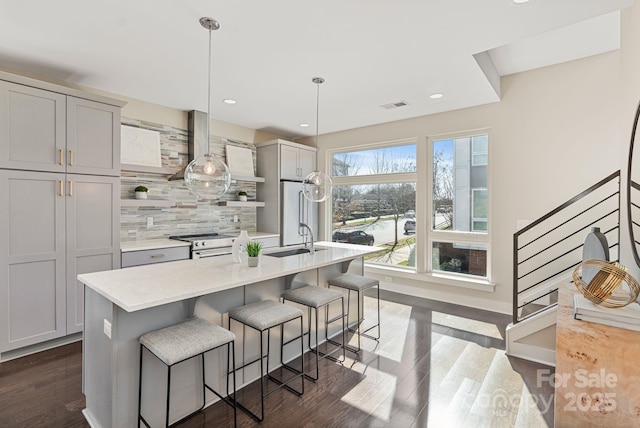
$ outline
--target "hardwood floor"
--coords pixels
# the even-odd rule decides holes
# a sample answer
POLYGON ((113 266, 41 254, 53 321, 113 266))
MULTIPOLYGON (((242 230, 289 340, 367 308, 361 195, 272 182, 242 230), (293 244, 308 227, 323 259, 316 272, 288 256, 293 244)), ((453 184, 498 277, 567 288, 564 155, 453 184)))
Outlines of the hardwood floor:
MULTIPOLYGON (((537 369, 553 374, 553 368, 505 356, 504 332, 509 320, 508 316, 381 291, 382 338, 379 343, 364 338, 362 355, 348 353, 344 366, 323 359, 320 364, 320 379, 317 383, 305 382, 305 394, 301 398, 281 389, 265 399, 266 417, 260 425, 239 410, 238 427, 393 427, 553 427, 553 390, 547 381, 538 384, 537 369)), ((76 343, 16 360, 0 364, 0 427, 88 427, 81 413, 84 403, 81 387, 81 345, 76 343)), ((232 426, 232 410, 221 402, 179 424, 183 428, 232 426)), ((241 391, 240 399, 252 405, 257 404, 255 384, 241 391)), ((373 298, 366 298, 367 309, 376 302, 373 298)), ((307 368, 311 361, 307 354, 307 368)))

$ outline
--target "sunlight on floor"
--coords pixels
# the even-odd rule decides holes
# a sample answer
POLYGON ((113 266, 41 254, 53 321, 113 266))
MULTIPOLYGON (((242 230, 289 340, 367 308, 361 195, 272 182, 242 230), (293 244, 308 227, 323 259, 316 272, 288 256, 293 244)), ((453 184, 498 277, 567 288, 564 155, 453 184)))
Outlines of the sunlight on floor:
MULTIPOLYGON (((372 340, 363 338, 361 341, 362 348, 379 356, 390 359, 397 362, 401 362, 410 321, 411 317, 411 306, 380 300, 380 306, 381 316, 384 320, 381 328, 384 339, 379 344, 372 340)), ((376 319, 377 302, 375 298, 365 296, 364 301, 366 319, 361 327, 364 331, 368 326, 375 325, 376 319)), ((349 345, 356 348, 358 344, 358 337, 354 334, 349 341, 349 345)), ((377 334, 377 328, 370 330, 369 334, 373 335, 377 334)))
MULTIPOLYGON (((383 424, 397 422, 400 409, 410 409, 410 415, 422 412, 426 419, 421 420, 429 427, 465 427, 470 426, 507 427, 546 427, 543 412, 552 411, 553 399, 532 394, 519 373, 514 370, 500 344, 504 339, 497 325, 435 311, 430 312, 431 321, 424 335, 430 335, 429 350, 423 356, 415 355, 415 343, 406 343, 425 324, 418 324, 412 317, 412 306, 381 300, 382 331, 379 343, 366 337, 361 339, 362 353, 354 358, 347 357, 344 366, 363 375, 363 379, 340 399, 344 402, 379 420, 383 424), (408 372, 396 368, 390 361, 416 365, 408 372), (413 376, 422 372, 424 366, 428 375, 423 382, 414 380, 413 376), (395 367, 386 371, 380 367, 395 367)), ((376 298, 365 297, 366 319, 363 323, 363 330, 376 323, 376 298)), ((357 347, 357 338, 355 334, 348 340, 351 346, 357 347)), ((374 335, 378 332, 374 329, 369 332, 374 335)), ((427 317, 423 322, 429 324, 427 317)))
MULTIPOLYGON (((342 401, 364 412, 384 421, 389 421, 393 404, 397 381, 397 377, 371 367, 366 367, 366 375, 362 381, 341 398, 342 401)), ((358 366, 357 364, 351 368, 357 370, 358 366)))
POLYGON ((432 315, 432 323, 452 328, 502 340, 503 338, 499 330, 495 324, 493 324, 443 313, 433 312, 432 315))

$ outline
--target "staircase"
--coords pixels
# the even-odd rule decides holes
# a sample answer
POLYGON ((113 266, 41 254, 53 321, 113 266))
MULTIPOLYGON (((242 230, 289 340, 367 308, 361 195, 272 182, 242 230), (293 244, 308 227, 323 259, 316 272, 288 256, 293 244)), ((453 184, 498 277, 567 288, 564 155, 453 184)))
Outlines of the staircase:
POLYGON ((555 366, 555 322, 556 318, 558 285, 571 280, 571 272, 582 260, 582 250, 584 239, 592 227, 599 227, 608 240, 611 260, 619 260, 620 232, 620 170, 611 174, 558 207, 514 234, 513 253, 513 321, 507 328, 507 355, 555 366))

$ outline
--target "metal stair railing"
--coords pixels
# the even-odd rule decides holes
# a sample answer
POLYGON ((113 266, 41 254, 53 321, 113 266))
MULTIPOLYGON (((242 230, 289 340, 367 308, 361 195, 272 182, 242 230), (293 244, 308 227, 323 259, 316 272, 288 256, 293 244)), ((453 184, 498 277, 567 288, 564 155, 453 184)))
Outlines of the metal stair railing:
POLYGON ((513 235, 513 323, 515 324, 532 315, 554 305, 553 301, 557 295, 557 283, 565 278, 582 260, 582 249, 585 237, 591 227, 599 227, 607 239, 612 260, 619 260, 620 234, 620 171, 618 170, 520 230, 513 235))

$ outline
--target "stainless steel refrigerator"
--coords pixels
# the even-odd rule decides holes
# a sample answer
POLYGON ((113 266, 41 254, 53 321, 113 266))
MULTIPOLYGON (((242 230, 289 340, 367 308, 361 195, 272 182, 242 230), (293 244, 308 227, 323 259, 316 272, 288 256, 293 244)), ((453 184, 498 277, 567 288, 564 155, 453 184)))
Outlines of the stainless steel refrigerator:
POLYGON ((300 223, 305 223, 312 229, 313 233, 314 239, 318 241, 318 204, 308 201, 304 196, 302 192, 302 183, 298 182, 289 182, 283 181, 281 184, 281 246, 302 244, 307 233, 306 228, 300 227, 300 223))

